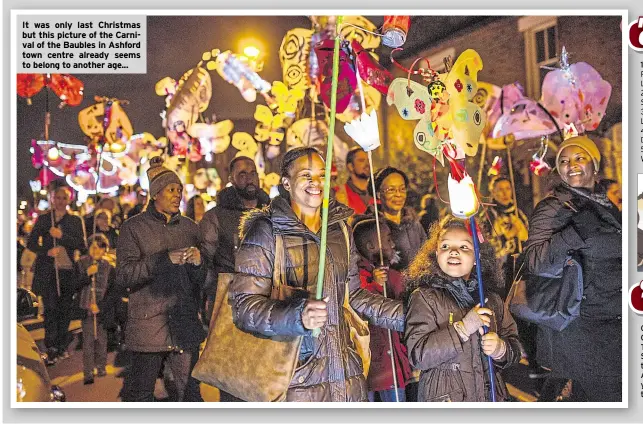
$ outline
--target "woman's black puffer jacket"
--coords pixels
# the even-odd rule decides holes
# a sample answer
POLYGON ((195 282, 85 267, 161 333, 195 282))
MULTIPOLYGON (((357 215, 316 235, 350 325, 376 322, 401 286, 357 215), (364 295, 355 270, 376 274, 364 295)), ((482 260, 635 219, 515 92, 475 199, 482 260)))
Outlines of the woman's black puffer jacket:
POLYGON ((622 244, 621 213, 603 196, 591 194, 588 190, 573 188, 563 183, 555 188, 552 194, 538 204, 530 220, 529 237, 525 244, 524 257, 526 270, 531 274, 547 277, 560 276, 568 256, 574 257, 582 265, 584 293, 579 317, 560 333, 541 328, 538 346, 538 360, 544 365, 552 367, 554 375, 574 379, 590 376, 621 376, 622 338, 622 244))

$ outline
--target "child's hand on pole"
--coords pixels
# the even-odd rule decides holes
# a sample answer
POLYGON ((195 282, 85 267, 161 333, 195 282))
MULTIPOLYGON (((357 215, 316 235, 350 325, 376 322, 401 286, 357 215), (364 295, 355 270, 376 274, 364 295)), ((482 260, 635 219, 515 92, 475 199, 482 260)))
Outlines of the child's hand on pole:
POLYGON ((375 282, 381 286, 383 286, 388 283, 388 267, 378 267, 373 270, 373 278, 375 282))
POLYGON ((481 327, 479 330, 482 335, 481 338, 481 346, 483 351, 486 355, 491 357, 496 360, 501 359, 505 355, 506 349, 506 343, 494 332, 490 332, 486 334, 483 334, 483 330, 481 327))

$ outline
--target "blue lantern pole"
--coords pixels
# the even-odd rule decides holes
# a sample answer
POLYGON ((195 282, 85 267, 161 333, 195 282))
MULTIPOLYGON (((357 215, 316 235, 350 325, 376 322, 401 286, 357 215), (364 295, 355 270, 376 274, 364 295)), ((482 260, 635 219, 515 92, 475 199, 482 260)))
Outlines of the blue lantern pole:
MULTIPOLYGON (((484 290, 482 276, 482 269, 480 255, 480 251, 477 226, 474 216, 470 217, 470 224, 472 231, 472 236, 474 244, 474 251, 476 264, 478 264, 476 267, 478 283, 478 288, 481 307, 485 307, 485 303, 484 290)), ((487 355, 490 384, 490 397, 492 402, 496 402, 495 379, 495 373, 493 365, 493 359, 487 355)), ((483 326, 484 335, 488 333, 490 329, 486 326, 483 326)))

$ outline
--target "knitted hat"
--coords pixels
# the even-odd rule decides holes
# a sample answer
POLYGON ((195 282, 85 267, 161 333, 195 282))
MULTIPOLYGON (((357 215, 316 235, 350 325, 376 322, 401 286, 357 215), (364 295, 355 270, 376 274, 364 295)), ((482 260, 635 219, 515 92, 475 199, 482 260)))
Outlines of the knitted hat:
POLYGON ((559 146, 558 152, 556 158, 556 165, 558 166, 559 158, 563 150, 567 147, 572 146, 576 146, 581 148, 587 152, 590 156, 594 164, 594 170, 598 172, 600 165, 601 155, 599 150, 596 145, 591 139, 586 136, 578 136, 567 139, 559 146))
POLYGON ((163 160, 159 155, 150 159, 150 166, 147 172, 149 183, 149 194, 152 199, 155 196, 169 184, 176 183, 182 186, 182 183, 178 175, 173 171, 163 166, 163 160))

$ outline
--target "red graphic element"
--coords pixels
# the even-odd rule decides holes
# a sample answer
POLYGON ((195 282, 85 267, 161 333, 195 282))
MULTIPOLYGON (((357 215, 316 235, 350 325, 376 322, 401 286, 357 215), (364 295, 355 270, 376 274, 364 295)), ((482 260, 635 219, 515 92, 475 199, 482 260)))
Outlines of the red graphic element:
POLYGON ((423 114, 425 113, 425 103, 420 99, 416 99, 415 104, 415 108, 418 113, 423 114))
POLYGON ((639 314, 643 314, 643 280, 638 284, 633 286, 630 290, 630 306, 634 312, 639 314))
POLYGON ((461 92, 463 88, 463 85, 459 78, 454 84, 454 87, 458 90, 456 91, 461 92))
POLYGON ((628 31, 628 40, 631 48, 638 51, 643 51, 643 16, 640 16, 637 20, 630 23, 628 31))

